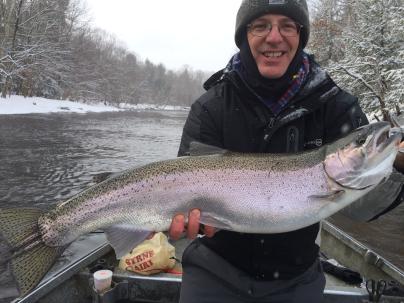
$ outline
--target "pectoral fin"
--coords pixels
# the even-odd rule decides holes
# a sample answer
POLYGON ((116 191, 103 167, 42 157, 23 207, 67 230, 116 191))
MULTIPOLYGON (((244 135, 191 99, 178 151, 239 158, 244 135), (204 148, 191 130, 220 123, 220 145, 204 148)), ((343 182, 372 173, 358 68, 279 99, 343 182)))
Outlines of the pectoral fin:
POLYGON ((331 200, 335 199, 339 197, 344 193, 345 193, 345 190, 339 189, 337 190, 332 190, 328 192, 319 193, 314 195, 309 196, 310 199, 326 199, 331 200))
POLYGON ((148 231, 136 229, 131 225, 125 225, 116 225, 112 226, 105 230, 106 236, 109 242, 114 249, 117 259, 121 258, 128 253, 135 247, 146 239, 151 233, 151 231, 148 231))

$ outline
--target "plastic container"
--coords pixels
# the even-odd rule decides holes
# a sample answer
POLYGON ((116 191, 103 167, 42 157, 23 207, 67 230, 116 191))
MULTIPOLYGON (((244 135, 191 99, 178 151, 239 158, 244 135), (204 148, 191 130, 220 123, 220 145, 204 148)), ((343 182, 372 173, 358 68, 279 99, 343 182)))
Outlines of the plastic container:
POLYGON ((102 292, 109 289, 111 287, 112 279, 112 271, 108 270, 98 270, 93 274, 94 282, 94 287, 97 292, 102 292))

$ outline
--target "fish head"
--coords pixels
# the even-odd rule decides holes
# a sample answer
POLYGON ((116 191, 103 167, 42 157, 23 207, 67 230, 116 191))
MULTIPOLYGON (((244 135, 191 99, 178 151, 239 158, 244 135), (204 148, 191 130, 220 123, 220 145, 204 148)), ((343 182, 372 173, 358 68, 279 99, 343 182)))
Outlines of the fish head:
POLYGON ((387 122, 377 122, 359 128, 347 136, 351 138, 351 142, 339 148, 333 153, 329 154, 324 161, 324 167, 327 174, 330 178, 341 186, 356 189, 363 189, 378 184, 391 173, 394 161, 398 150, 398 146, 401 140, 401 133, 390 132, 390 124, 387 122))

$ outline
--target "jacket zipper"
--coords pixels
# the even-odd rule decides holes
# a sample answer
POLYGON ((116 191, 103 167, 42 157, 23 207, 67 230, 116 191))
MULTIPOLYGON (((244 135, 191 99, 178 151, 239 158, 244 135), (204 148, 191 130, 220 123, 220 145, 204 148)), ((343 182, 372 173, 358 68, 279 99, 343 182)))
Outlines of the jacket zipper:
POLYGON ((298 143, 297 139, 298 135, 298 129, 295 127, 291 127, 288 131, 287 144, 286 149, 288 153, 293 152, 297 152, 298 150, 298 143))
POLYGON ((267 127, 265 129, 264 141, 268 141, 270 138, 269 134, 270 134, 272 129, 275 124, 276 120, 276 118, 272 117, 271 117, 268 124, 267 123, 267 127))

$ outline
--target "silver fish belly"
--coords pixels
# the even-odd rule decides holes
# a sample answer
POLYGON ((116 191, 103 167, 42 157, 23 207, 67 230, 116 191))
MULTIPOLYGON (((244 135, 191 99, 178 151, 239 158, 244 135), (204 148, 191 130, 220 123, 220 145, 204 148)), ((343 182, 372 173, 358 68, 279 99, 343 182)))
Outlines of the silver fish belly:
POLYGON ((172 216, 178 213, 188 213, 189 209, 197 208, 202 210, 202 222, 213 224, 217 227, 243 232, 257 232, 266 233, 282 231, 294 227, 288 227, 289 222, 288 218, 300 215, 289 210, 298 208, 302 215, 313 210, 306 210, 311 196, 329 190, 326 176, 319 157, 324 152, 318 151, 304 156, 310 161, 302 161, 301 157, 280 156, 231 154, 229 155, 190 157, 159 162, 126 172, 120 176, 107 180, 60 205, 53 211, 40 219, 40 224, 45 243, 57 246, 63 245, 70 242, 80 235, 99 228, 104 228, 116 224, 130 224, 140 230, 158 231, 168 229, 172 216))

